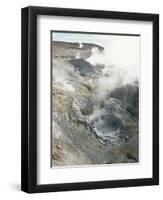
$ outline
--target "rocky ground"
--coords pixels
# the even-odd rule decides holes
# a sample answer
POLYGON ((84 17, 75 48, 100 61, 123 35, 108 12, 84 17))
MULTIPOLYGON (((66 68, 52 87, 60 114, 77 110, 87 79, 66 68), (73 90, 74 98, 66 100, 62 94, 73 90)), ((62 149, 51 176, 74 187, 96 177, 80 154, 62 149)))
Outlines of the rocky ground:
POLYGON ((125 163, 131 163, 138 162, 138 122, 139 94, 138 81, 131 84, 123 84, 117 87, 112 87, 104 81, 111 79, 113 66, 107 66, 107 73, 105 64, 99 63, 92 65, 89 61, 89 57, 92 56, 92 49, 96 49, 100 55, 104 52, 104 47, 95 44, 83 43, 77 43, 55 42, 53 40, 52 45, 52 166, 66 166, 100 164, 125 163), (103 86, 100 85, 102 81, 103 86))

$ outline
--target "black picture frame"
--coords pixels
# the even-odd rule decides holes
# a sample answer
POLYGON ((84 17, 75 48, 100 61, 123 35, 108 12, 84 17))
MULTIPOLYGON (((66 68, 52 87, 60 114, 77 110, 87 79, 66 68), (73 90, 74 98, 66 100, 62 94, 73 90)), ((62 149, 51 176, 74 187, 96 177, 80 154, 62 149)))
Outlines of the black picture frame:
POLYGON ((29 193, 46 192, 63 191, 72 190, 95 189, 106 188, 125 187, 136 186, 159 185, 159 14, 132 13, 124 12, 103 11, 95 10, 69 9, 63 8, 38 7, 32 6, 22 9, 21 14, 21 89, 21 158, 21 190, 29 193), (140 21, 151 21, 153 24, 153 177, 151 178, 130 179, 126 180, 100 181, 91 182, 69 183, 57 184, 37 185, 37 15, 49 15, 62 16, 98 18, 109 19, 137 20, 140 21))

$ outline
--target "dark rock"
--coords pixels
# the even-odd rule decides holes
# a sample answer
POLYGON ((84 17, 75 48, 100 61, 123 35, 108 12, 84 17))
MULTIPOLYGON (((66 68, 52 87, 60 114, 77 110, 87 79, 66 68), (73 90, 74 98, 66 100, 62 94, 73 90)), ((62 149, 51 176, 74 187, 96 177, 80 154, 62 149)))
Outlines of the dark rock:
POLYGON ((127 85, 116 89, 111 92, 110 96, 120 100, 123 105, 126 109, 131 115, 134 118, 132 119, 138 120, 139 114, 139 89, 137 85, 127 85))
POLYGON ((92 48, 90 49, 95 48, 96 48, 100 51, 103 51, 105 49, 101 46, 96 44, 90 43, 81 43, 83 44, 83 48, 92 48))
POLYGON ((71 60, 70 62, 75 68, 75 69, 79 71, 81 76, 88 76, 94 74, 95 71, 93 67, 90 63, 83 59, 73 59, 75 60, 71 60))

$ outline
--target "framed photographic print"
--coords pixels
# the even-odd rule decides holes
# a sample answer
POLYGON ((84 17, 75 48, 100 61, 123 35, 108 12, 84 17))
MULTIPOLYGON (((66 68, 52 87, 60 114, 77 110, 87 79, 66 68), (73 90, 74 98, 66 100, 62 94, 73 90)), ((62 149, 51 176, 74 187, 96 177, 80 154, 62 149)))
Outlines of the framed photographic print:
POLYGON ((159 16, 155 14, 133 13, 91 10, 39 7, 30 6, 22 9, 22 127, 22 163, 21 168, 22 190, 29 193, 59 191, 121 187, 155 185, 159 185, 159 16))

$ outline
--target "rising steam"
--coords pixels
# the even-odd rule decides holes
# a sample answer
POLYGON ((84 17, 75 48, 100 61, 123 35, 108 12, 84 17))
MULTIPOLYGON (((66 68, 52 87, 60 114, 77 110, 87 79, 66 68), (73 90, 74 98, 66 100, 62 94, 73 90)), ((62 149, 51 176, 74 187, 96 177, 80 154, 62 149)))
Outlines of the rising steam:
POLYGON ((108 43, 106 42, 102 44, 104 48, 105 48, 103 52, 100 52, 97 48, 93 48, 92 50, 92 54, 91 55, 87 60, 89 62, 93 65, 103 64, 105 66, 102 72, 102 76, 99 79, 97 84, 100 90, 111 90, 120 86, 128 84, 134 84, 139 82, 139 37, 128 36, 118 37, 114 36, 108 43))

